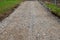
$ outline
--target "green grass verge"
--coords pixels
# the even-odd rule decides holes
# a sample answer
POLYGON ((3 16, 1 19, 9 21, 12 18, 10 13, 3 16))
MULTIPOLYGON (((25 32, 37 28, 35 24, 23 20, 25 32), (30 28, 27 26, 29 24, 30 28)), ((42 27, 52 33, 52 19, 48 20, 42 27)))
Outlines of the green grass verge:
POLYGON ((46 6, 53 12, 58 16, 60 17, 60 8, 57 6, 53 4, 50 4, 46 3, 46 6))
POLYGON ((21 0, 0 0, 0 14, 2 14, 8 11, 21 2, 23 1, 21 0))

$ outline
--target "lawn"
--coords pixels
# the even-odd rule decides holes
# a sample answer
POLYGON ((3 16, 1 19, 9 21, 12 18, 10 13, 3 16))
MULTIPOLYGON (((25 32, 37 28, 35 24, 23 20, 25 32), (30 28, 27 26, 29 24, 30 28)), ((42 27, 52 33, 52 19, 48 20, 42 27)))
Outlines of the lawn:
POLYGON ((18 5, 19 4, 24 0, 0 0, 0 22, 2 20, 10 14, 12 13, 10 12, 14 12, 13 11, 18 5))
POLYGON ((23 0, 1 0, 0 3, 0 14, 4 13, 8 11, 15 6, 21 2, 23 0))
POLYGON ((59 7, 54 4, 47 4, 46 2, 46 5, 50 10, 51 11, 56 15, 60 17, 60 7, 59 7))

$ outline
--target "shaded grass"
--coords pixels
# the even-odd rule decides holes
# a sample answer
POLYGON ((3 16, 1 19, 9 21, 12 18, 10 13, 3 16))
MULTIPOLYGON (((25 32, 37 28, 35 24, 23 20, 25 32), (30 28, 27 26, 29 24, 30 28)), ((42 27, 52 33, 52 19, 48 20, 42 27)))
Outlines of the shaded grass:
POLYGON ((60 17, 60 8, 54 4, 50 4, 46 3, 46 5, 51 11, 52 12, 56 15, 60 17))

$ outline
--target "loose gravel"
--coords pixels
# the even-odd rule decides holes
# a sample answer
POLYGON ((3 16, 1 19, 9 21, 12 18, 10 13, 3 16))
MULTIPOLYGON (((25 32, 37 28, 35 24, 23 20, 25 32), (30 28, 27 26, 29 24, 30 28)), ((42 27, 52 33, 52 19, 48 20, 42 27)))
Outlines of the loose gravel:
POLYGON ((26 1, 22 3, 21 4, 10 16, 6 18, 1 22, 0 23, 0 40, 60 40, 60 19, 59 19, 53 15, 44 7, 37 1, 26 1))

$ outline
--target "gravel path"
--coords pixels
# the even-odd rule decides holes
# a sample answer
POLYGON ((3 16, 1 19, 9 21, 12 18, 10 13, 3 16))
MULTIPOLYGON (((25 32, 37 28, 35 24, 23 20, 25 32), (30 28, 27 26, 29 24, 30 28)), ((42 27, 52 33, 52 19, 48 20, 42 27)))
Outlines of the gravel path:
POLYGON ((22 3, 21 4, 9 17, 8 17, 1 22, 0 23, 0 40, 60 40, 60 19, 55 18, 55 16, 54 16, 43 7, 39 2, 35 1, 26 1, 22 3))

